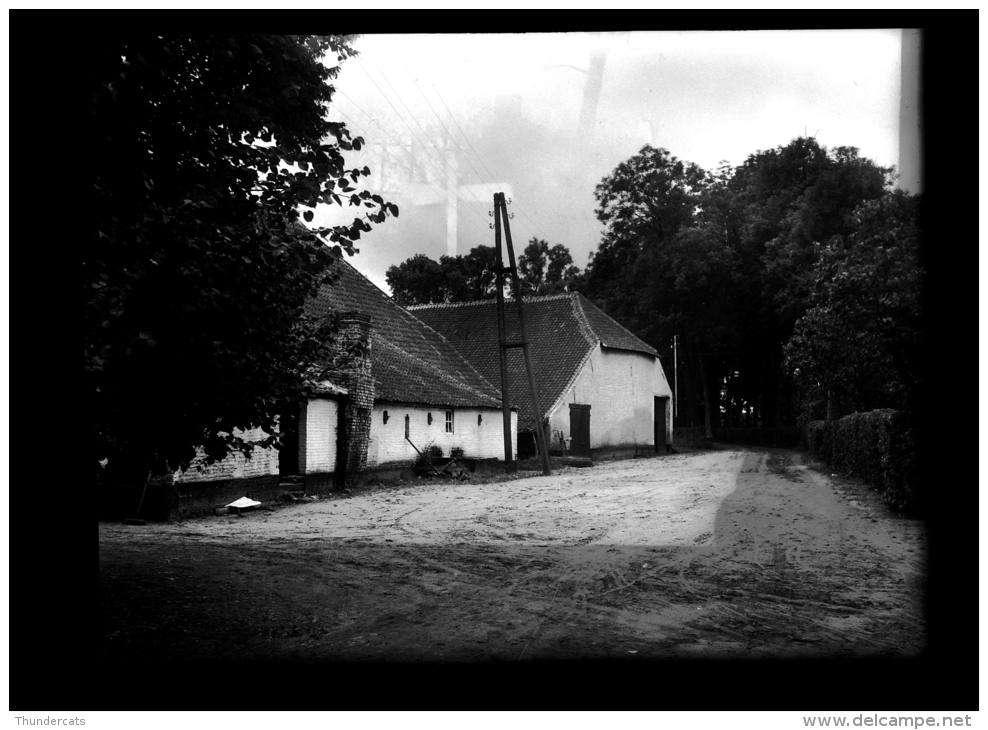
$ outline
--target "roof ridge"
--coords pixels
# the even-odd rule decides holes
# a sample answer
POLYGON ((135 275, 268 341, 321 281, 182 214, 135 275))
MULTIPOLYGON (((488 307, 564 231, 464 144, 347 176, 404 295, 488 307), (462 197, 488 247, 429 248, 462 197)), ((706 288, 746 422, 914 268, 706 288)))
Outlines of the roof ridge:
MULTIPOLYGON (((579 296, 579 299, 593 307, 598 313, 602 315, 636 341, 642 346, 634 349, 659 357, 658 351, 625 326, 621 324, 598 306, 591 300, 579 292, 573 292, 579 296)), ((618 345, 607 344, 601 336, 594 329, 594 332, 602 346, 610 347, 616 349, 632 349, 618 345)), ((579 308, 582 316, 586 318, 582 303, 579 308)))
MULTIPOLYGON (((492 298, 488 299, 474 300, 463 302, 450 302, 409 305, 405 307, 408 311, 428 309, 449 309, 480 305, 487 305, 496 304, 496 299, 492 298)), ((577 292, 566 293, 547 295, 527 295, 522 298, 523 303, 532 302, 538 302, 558 300, 569 298, 577 292)), ((505 302, 513 302, 516 300, 512 297, 505 297, 505 302)))
POLYGON ((426 309, 451 308, 458 308, 475 305, 480 305, 496 301, 492 299, 488 300, 474 300, 463 302, 449 302, 425 304, 407 305, 406 310, 410 311, 426 309))
POLYGON ((588 319, 580 303, 580 297, 587 299, 578 292, 573 292, 568 295, 570 297, 575 317, 580 327, 581 332, 590 345, 603 344, 602 338, 599 335, 593 328, 588 319))

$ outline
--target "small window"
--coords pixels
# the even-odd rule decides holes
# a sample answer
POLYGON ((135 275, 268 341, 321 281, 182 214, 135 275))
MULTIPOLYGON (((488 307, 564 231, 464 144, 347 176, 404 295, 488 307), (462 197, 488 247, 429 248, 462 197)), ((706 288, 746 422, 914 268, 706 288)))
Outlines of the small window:
POLYGON ((445 430, 447 433, 451 433, 454 431, 453 424, 453 411, 448 409, 445 413, 445 430))

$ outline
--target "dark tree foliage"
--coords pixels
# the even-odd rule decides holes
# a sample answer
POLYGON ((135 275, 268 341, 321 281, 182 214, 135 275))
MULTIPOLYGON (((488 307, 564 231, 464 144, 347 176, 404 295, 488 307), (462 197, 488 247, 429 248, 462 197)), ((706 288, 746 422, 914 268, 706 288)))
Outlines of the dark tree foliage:
MULTIPOLYGON (((397 265, 389 267, 386 277, 395 301, 404 306, 424 304, 475 301, 496 297, 496 253, 493 247, 479 246, 472 249, 469 254, 452 257, 443 255, 437 263, 423 254, 418 254, 397 265)), ((548 243, 533 238, 518 260, 519 277, 524 293, 542 295, 562 292, 579 282, 579 269, 572 265, 572 257, 568 249, 558 244, 550 248, 548 243)))
POLYGON ((418 304, 427 304, 442 303, 446 301, 446 290, 444 273, 440 264, 424 254, 416 254, 399 265, 389 267, 385 277, 392 290, 394 300, 403 306, 418 304))
POLYGON ((656 254, 683 229, 693 225, 695 213, 707 176, 697 165, 680 161, 666 150, 646 145, 638 154, 620 165, 595 188, 597 204, 596 217, 607 227, 597 251, 591 255, 584 286, 587 294, 619 321, 639 332, 652 323, 653 309, 628 293, 650 289, 653 282, 650 262, 639 261, 647 251, 656 254))
POLYGON ((547 295, 565 292, 577 283, 580 272, 579 268, 573 265, 572 255, 566 247, 561 244, 551 246, 544 240, 533 237, 517 260, 518 273, 523 295, 547 295))
POLYGON ((440 257, 440 265, 448 282, 449 294, 448 301, 472 301, 493 298, 496 294, 496 253, 493 247, 482 245, 471 249, 468 255, 459 255, 454 257, 444 256, 440 257))
POLYGON ((303 303, 326 279, 330 261, 398 208, 352 185, 370 170, 347 169, 342 152, 362 145, 342 124, 327 121, 325 111, 340 64, 353 53, 346 38, 302 36, 166 37, 151 35, 103 40, 91 58, 92 128, 89 136, 90 218, 83 245, 83 310, 86 416, 90 426, 89 459, 108 458, 110 467, 133 475, 187 466, 200 445, 213 460, 238 449, 249 455, 251 446, 233 433, 258 427, 273 435, 278 411, 304 396, 306 383, 332 334, 333 322, 311 322, 303 316, 303 303), (353 224, 318 230, 334 244, 324 244, 298 222, 299 210, 321 203, 355 206, 353 224))
POLYGON ((826 148, 805 137, 773 150, 757 152, 734 170, 725 164, 712 174, 648 145, 597 185, 597 217, 607 226, 580 288, 616 319, 668 356, 674 336, 678 338, 681 388, 686 397, 679 410, 681 424, 705 423, 710 435, 712 426, 793 425, 805 408, 793 398, 820 399, 821 388, 840 401, 839 411, 856 405, 901 403, 915 370, 916 290, 919 274, 915 258, 915 205, 891 194, 892 171, 860 157, 855 147, 826 148), (874 291, 864 302, 855 292, 874 291))
POLYGON ((810 298, 811 307, 798 322, 786 347, 787 360, 802 391, 803 420, 842 416, 854 412, 885 408, 907 409, 910 386, 918 380, 918 340, 919 297, 922 271, 918 263, 919 236, 916 223, 918 200, 899 191, 862 204, 854 213, 850 234, 836 237, 821 247, 817 262, 813 268, 814 288, 810 298))

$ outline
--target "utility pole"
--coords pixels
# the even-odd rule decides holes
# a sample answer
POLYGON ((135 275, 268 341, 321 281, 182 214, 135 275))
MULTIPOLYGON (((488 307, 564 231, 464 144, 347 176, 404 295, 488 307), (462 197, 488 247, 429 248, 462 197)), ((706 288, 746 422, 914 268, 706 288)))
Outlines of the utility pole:
POLYGON ((505 471, 510 474, 517 470, 517 465, 513 457, 513 446, 511 436, 511 425, 509 397, 505 322, 504 313, 504 273, 501 249, 501 221, 497 194, 494 196, 494 219, 496 258, 496 288, 501 384, 505 471))
POLYGON ((546 441, 542 421, 524 317, 522 296, 512 244, 504 192, 494 194, 495 239, 496 243, 497 304, 502 390, 502 404, 504 428, 506 472, 516 471, 517 466, 512 459, 510 431, 510 405, 508 401, 508 382, 507 349, 521 347, 523 351, 535 424, 535 435, 544 475, 551 475, 546 441), (513 294, 517 308, 520 342, 508 342, 506 334, 504 291, 504 274, 510 274, 513 294), (505 240, 510 266, 504 267, 501 249, 501 224, 503 216, 505 240))

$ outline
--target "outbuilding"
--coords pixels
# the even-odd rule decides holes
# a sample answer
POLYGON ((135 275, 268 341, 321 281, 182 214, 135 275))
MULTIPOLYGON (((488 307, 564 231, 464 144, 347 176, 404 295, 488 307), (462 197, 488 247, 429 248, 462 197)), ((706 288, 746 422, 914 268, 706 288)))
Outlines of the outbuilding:
MULTIPOLYGON (((522 349, 508 349, 509 403, 519 408, 517 451, 522 458, 535 452, 535 428, 542 423, 552 453, 585 456, 648 451, 665 452, 672 443, 672 392, 656 350, 628 331, 581 294, 575 292, 557 295, 524 298, 524 316, 541 412, 538 419, 532 409, 522 349)), ((501 384, 496 301, 485 300, 475 302, 412 306, 410 312, 446 338, 490 383, 501 384)), ((520 341, 516 303, 508 299, 505 304, 507 341, 520 341)))

